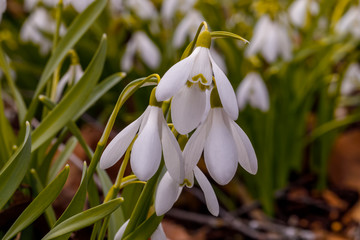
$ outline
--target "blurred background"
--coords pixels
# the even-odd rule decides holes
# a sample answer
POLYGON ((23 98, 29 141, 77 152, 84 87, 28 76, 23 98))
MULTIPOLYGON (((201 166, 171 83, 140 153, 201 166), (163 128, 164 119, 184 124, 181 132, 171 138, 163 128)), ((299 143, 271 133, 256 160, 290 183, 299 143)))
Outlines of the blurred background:
MULTIPOLYGON (((109 46, 102 78, 120 71, 128 73, 126 79, 114 87, 91 108, 78 122, 88 143, 94 147, 100 137, 107 120, 121 91, 131 80, 157 73, 161 76, 173 65, 180 60, 182 53, 193 38, 201 22, 207 21, 210 31, 226 31, 235 33, 249 40, 249 44, 230 39, 213 39, 211 49, 213 58, 227 75, 237 94, 240 113, 237 122, 248 135, 254 147, 259 163, 259 171, 254 177, 238 167, 238 173, 231 183, 223 187, 213 184, 221 206, 220 218, 213 218, 207 211, 199 188, 186 189, 174 207, 165 217, 163 224, 168 239, 360 239, 360 124, 360 1, 348 0, 256 0, 212 0, 110 0, 106 9, 63 62, 60 74, 63 78, 61 89, 56 96, 57 100, 78 79, 94 54, 103 33, 107 34, 109 46)), ((26 103, 30 102, 39 79, 52 50, 52 42, 58 26, 60 39, 74 18, 93 1, 64 1, 61 12, 57 0, 8 0, 0 25, 0 42, 12 70, 11 74, 26 103), (61 13, 61 21, 55 21, 61 13)), ((138 117, 146 109, 151 88, 139 89, 127 102, 120 112, 112 136, 138 117)), ((2 94, 6 116, 14 129, 18 129, 17 110, 8 86, 3 79, 2 94)), ((65 208, 76 189, 73 183, 79 181, 81 175, 74 171, 61 198, 57 200, 58 209, 65 208)), ((75 166, 80 164, 81 174, 81 159, 87 159, 81 148, 77 147, 69 162, 75 166)), ((109 175, 115 179, 119 164, 109 170, 109 175)))

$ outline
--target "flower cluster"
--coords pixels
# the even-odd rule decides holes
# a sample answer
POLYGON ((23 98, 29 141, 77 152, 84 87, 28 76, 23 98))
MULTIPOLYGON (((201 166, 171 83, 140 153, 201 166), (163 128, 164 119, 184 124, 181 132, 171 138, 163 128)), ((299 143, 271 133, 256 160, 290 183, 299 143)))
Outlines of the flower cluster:
POLYGON ((155 208, 157 215, 162 215, 170 209, 179 196, 184 186, 193 187, 195 178, 204 193, 209 211, 216 216, 219 212, 219 205, 215 193, 206 177, 197 166, 200 159, 203 155, 208 172, 215 182, 221 185, 227 184, 235 175, 238 163, 247 171, 252 174, 257 173, 257 161, 255 153, 250 141, 244 132, 235 122, 238 117, 239 110, 236 96, 231 84, 226 76, 214 60, 210 53, 211 35, 207 28, 200 33, 196 42, 196 47, 190 55, 173 66, 166 72, 150 96, 150 104, 143 114, 135 121, 119 133, 106 148, 100 160, 100 168, 107 168, 116 163, 134 140, 130 158, 130 164, 135 175, 141 180, 148 180, 154 175, 160 164, 162 153, 167 171, 158 185, 155 202, 155 208), (171 117, 175 130, 188 140, 183 150, 181 150, 177 140, 165 121, 161 107, 162 102, 171 99, 171 117))

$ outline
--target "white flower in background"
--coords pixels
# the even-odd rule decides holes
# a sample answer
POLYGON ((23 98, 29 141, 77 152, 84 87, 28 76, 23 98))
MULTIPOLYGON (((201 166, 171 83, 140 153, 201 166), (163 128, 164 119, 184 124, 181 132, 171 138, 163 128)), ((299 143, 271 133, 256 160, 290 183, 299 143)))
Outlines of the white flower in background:
POLYGON ((3 13, 5 12, 7 5, 7 1, 5 0, 0 0, 0 21, 1 23, 3 13))
POLYGON ((348 68, 345 74, 341 87, 341 92, 343 95, 347 95, 351 94, 354 90, 356 90, 360 89, 360 65, 356 63, 352 63, 348 68))
MULTIPOLYGON (((161 222, 154 232, 151 236, 150 239, 153 240, 165 240, 167 239, 163 229, 162 226, 161 222)), ((114 240, 121 240, 128 224, 129 222, 129 220, 127 220, 120 228, 116 234, 114 238, 114 240)))
POLYGON ((161 16, 164 23, 165 24, 167 24, 172 21, 176 12, 178 11, 182 13, 185 13, 193 9, 194 5, 195 4, 197 0, 164 0, 162 3, 161 12, 161 16))
POLYGON ((267 15, 263 15, 257 23, 254 30, 253 36, 248 49, 247 48, 246 55, 250 57, 260 52, 267 62, 272 63, 280 56, 285 60, 289 60, 292 56, 292 48, 290 39, 288 35, 285 27, 279 23, 271 20, 271 18, 267 15))
POLYGON ((121 66, 123 71, 129 71, 133 67, 133 63, 135 55, 138 54, 146 65, 152 69, 156 69, 159 65, 161 60, 161 55, 159 49, 145 33, 141 31, 138 31, 133 34, 131 38, 128 42, 123 56, 121 62, 121 66))
POLYGON ((358 6, 354 6, 349 9, 345 14, 338 22, 335 27, 335 29, 338 33, 342 34, 346 34, 350 33, 356 38, 360 38, 360 5, 358 6))
POLYGON ((85 10, 94 0, 64 0, 64 5, 68 5, 71 4, 78 13, 79 13, 85 10))
POLYGON ((163 101, 172 97, 171 108, 171 115, 174 126, 179 133, 183 134, 187 134, 199 125, 204 113, 206 106, 206 94, 205 90, 211 88, 214 76, 222 104, 225 110, 234 121, 238 116, 238 108, 235 93, 227 77, 215 62, 211 56, 209 51, 211 40, 210 33, 205 29, 199 36, 195 49, 191 55, 172 66, 164 75, 158 85, 156 92, 156 97, 158 101, 163 101))
POLYGON ((302 27, 305 25, 307 16, 309 13, 313 16, 317 15, 319 12, 319 7, 318 3, 314 0, 296 0, 290 5, 289 10, 290 19, 294 25, 298 27, 302 27))
MULTIPOLYGON (((160 216, 164 214, 169 211, 177 200, 182 191, 184 186, 178 184, 176 181, 175 182, 167 171, 159 183, 156 193, 155 204, 155 210, 157 215, 160 216)), ((215 216, 218 216, 219 212, 219 205, 217 200, 216 195, 210 183, 206 177, 196 165, 193 170, 185 174, 189 176, 193 179, 195 178, 198 182, 200 187, 204 193, 207 207, 210 213, 215 216)), ((191 188, 193 186, 193 182, 189 182, 186 186, 191 188)))
POLYGON ((163 152, 165 164, 167 169, 171 175, 177 182, 182 183, 184 177, 183 160, 181 151, 177 141, 168 126, 164 118, 160 103, 156 102, 154 94, 155 90, 154 88, 150 98, 150 104, 142 115, 136 120, 120 132, 110 143, 106 148, 103 153, 100 160, 100 167, 104 169, 108 168, 115 164, 123 155, 138 132, 138 135, 133 145, 130 157, 130 162, 133 172, 140 180, 145 181, 151 178, 155 173, 159 167, 162 153, 163 152))
POLYGON ((261 77, 258 73, 252 72, 246 75, 246 76, 240 84, 236 92, 238 103, 240 110, 244 109, 248 102, 253 108, 257 108, 264 112, 269 111, 269 97, 267 88, 261 77))
POLYGON ((173 41, 173 45, 175 48, 179 48, 183 46, 187 38, 193 39, 195 35, 200 24, 204 21, 204 17, 201 14, 201 13, 195 10, 190 10, 182 20, 177 27, 174 33, 173 41))
POLYGON ((219 95, 215 87, 212 91, 210 99, 211 103, 211 108, 206 119, 197 129, 190 138, 185 147, 183 154, 184 154, 185 168, 185 181, 187 180, 191 182, 191 176, 186 175, 190 169, 194 169, 198 162, 203 152, 205 163, 210 175, 218 184, 223 185, 227 184, 233 177, 235 175, 238 162, 247 171, 252 174, 257 173, 257 158, 251 143, 246 134, 228 115, 221 106, 219 95))
MULTIPOLYGON (((42 8, 35 9, 24 23, 21 29, 20 33, 20 37, 23 41, 28 42, 32 42, 35 44, 39 45, 41 54, 47 54, 52 46, 52 41, 43 34, 45 33, 50 34, 54 33, 56 28, 56 24, 55 20, 51 17, 46 9, 42 8)), ((61 25, 60 30, 60 35, 63 35, 66 31, 64 25, 61 25)))
POLYGON ((84 73, 82 68, 80 64, 72 64, 67 71, 60 80, 57 86, 56 93, 55 101, 57 102, 59 101, 61 97, 66 84, 74 84, 78 82, 83 75, 84 73))

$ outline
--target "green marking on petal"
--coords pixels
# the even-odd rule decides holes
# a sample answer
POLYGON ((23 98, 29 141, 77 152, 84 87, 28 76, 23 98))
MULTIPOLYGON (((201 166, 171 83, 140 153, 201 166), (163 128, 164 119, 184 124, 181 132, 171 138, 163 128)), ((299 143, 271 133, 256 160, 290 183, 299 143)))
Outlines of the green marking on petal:
POLYGON ((205 30, 200 33, 196 43, 196 47, 201 47, 210 48, 211 44, 211 35, 209 31, 205 30))
POLYGON ((210 100, 211 108, 222 107, 222 104, 216 87, 214 87, 212 91, 210 96, 210 100))
POLYGON ((190 181, 188 179, 184 179, 184 182, 179 186, 183 187, 185 185, 189 187, 193 186, 192 185, 190 181))
POLYGON ((203 73, 202 75, 201 73, 197 75, 192 77, 192 79, 194 82, 199 81, 199 77, 200 79, 200 81, 202 84, 206 84, 208 81, 206 79, 203 75, 203 73))

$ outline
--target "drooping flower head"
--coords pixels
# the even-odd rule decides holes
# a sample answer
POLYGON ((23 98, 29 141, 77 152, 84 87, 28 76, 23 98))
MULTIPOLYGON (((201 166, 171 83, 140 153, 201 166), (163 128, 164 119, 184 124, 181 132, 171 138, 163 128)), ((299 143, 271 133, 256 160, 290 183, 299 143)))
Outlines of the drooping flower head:
POLYGON ((292 55, 292 47, 291 42, 286 29, 282 24, 271 19, 269 15, 265 15, 260 18, 255 27, 252 39, 249 47, 246 52, 246 55, 249 57, 253 56, 260 52, 267 62, 271 63, 277 60, 280 55, 284 60, 289 60, 292 55))
MULTIPOLYGON (((196 166, 203 152, 205 163, 210 175, 218 184, 223 185, 227 184, 234 176, 237 168, 237 162, 247 171, 252 174, 257 173, 257 158, 251 143, 246 134, 230 117, 222 106, 220 97, 215 87, 211 93, 211 108, 206 119, 197 129, 190 138, 185 147, 184 151, 185 173, 187 173, 196 166)), ((185 175, 185 181, 192 182, 192 176, 185 175)))
POLYGON ((3 13, 5 12, 7 5, 7 1, 5 0, 0 0, 0 21, 1 23, 3 13))
POLYGON ((74 64, 71 64, 68 70, 63 76, 60 80, 57 86, 55 100, 57 102, 59 101, 67 84, 74 84, 78 82, 83 75, 84 73, 82 68, 80 64, 78 63, 74 64))
POLYGON ((338 22, 335 27, 336 32, 340 34, 348 34, 348 33, 352 34, 354 38, 360 39, 360 5, 356 6, 354 6, 349 9, 345 14, 338 22))
POLYGON ((100 167, 103 169, 109 168, 117 162, 125 152, 137 134, 137 137, 133 145, 130 157, 130 161, 131 167, 135 175, 141 180, 145 181, 150 179, 158 169, 160 164, 162 153, 163 153, 165 164, 167 169, 171 175, 177 182, 182 183, 184 178, 183 160, 180 148, 177 141, 168 126, 164 118, 161 106, 162 103, 157 102, 155 98, 155 87, 151 93, 149 105, 143 114, 136 120, 120 132, 110 143, 106 148, 103 153, 100 160, 100 167))
POLYGON ((156 92, 156 97, 158 101, 163 101, 172 98, 171 109, 171 114, 172 120, 177 131, 182 134, 187 134, 199 125, 205 110, 206 104, 206 95, 205 91, 210 89, 214 85, 213 78, 215 78, 216 83, 222 104, 228 115, 234 120, 238 118, 238 110, 235 93, 229 81, 224 73, 218 66, 210 55, 211 36, 209 31, 205 30, 200 33, 197 41, 195 50, 186 58, 177 63, 173 66, 165 73, 158 86, 156 92))
POLYGON ((345 74, 344 78, 342 82, 341 89, 341 93, 344 95, 349 95, 355 91, 360 89, 360 65, 356 63, 352 63, 348 68, 345 74))
POLYGON ((269 95, 266 86, 261 77, 258 73, 252 72, 248 73, 239 86, 236 93, 239 107, 240 110, 243 110, 248 102, 253 108, 257 108, 264 112, 268 111, 269 107, 269 95))

